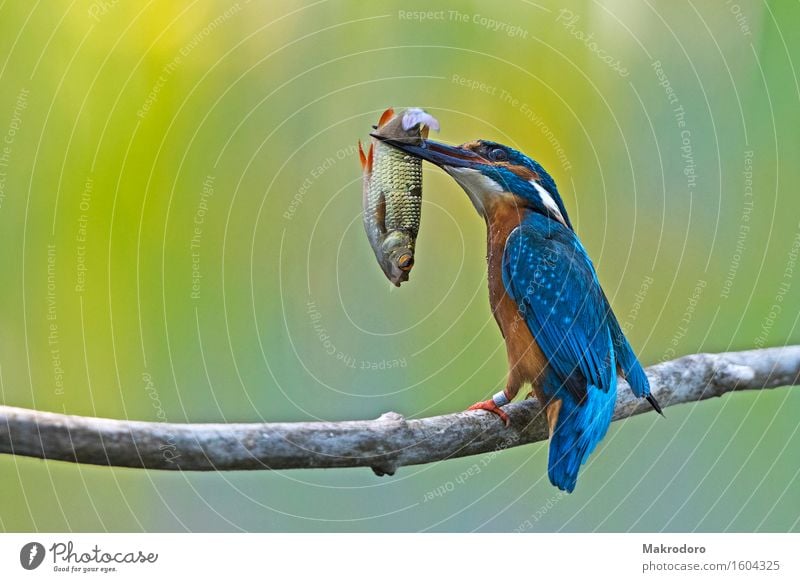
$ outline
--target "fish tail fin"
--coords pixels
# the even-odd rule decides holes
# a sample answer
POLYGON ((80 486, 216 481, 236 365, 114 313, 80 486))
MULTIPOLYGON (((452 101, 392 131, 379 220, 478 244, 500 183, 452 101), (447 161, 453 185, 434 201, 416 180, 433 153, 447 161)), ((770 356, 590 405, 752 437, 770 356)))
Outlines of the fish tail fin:
POLYGON ((548 476, 552 484, 565 492, 572 492, 576 485, 579 469, 606 434, 613 414, 616 397, 616 380, 606 392, 594 386, 588 386, 586 396, 579 401, 567 392, 562 398, 552 400, 547 406, 547 414, 551 432, 549 448, 548 476))
POLYGON ((365 173, 371 173, 373 164, 373 146, 371 143, 366 153, 363 148, 361 141, 359 140, 358 144, 359 154, 360 161, 362 169, 365 173))

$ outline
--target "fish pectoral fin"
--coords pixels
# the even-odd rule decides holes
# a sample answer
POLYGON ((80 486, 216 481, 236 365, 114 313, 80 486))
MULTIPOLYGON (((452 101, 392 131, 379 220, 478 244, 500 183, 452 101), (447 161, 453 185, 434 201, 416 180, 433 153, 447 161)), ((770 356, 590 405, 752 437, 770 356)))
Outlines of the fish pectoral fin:
POLYGON ((375 213, 376 223, 383 234, 387 233, 386 232, 386 226, 385 222, 386 212, 386 200, 385 196, 381 192, 376 209, 375 213))

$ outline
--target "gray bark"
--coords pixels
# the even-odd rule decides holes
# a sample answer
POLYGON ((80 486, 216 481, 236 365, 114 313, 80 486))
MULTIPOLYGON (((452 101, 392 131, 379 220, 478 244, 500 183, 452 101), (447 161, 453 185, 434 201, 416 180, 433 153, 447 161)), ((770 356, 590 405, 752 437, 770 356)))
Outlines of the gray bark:
MULTIPOLYGON (((534 398, 506 406, 512 425, 506 429, 496 416, 484 411, 465 412, 411 420, 391 411, 374 420, 336 422, 185 424, 117 420, 64 415, 0 405, 0 453, 72 462, 140 468, 191 471, 254 470, 302 468, 370 467, 378 474, 392 474, 399 467, 483 453, 548 439, 547 428, 541 406, 534 398)), ((800 345, 730 353, 690 355, 647 368, 653 392, 663 407, 715 398, 729 392, 800 384, 800 345)), ((647 402, 634 397, 625 382, 620 383, 614 421, 652 410, 647 402)), ((661 420, 653 413, 653 423, 661 420)))

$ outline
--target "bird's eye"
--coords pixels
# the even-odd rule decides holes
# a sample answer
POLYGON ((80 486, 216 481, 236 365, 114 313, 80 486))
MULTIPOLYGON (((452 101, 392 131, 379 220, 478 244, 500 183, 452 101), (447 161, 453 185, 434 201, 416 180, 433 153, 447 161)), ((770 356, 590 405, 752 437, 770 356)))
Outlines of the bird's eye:
POLYGON ((507 161, 507 154, 505 150, 499 148, 495 148, 489 151, 489 158, 491 161, 498 162, 507 161))

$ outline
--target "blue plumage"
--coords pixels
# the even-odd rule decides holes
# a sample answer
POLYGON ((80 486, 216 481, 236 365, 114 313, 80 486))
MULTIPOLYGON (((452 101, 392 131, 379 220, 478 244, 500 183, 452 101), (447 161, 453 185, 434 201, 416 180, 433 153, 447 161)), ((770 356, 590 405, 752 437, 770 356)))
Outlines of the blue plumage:
MULTIPOLYGON (((629 384, 634 394, 638 397, 650 397, 650 388, 649 381, 640 363, 628 341, 625 337, 621 328, 609 305, 604 293, 603 294, 603 300, 608 310, 609 316, 609 327, 611 332, 612 340, 617 357, 618 364, 622 372, 629 384)), ((656 408, 660 413, 660 408, 656 408)))
POLYGON ((546 377, 544 387, 546 393, 554 393, 555 397, 560 397, 562 402, 557 421, 550 440, 548 467, 548 475, 552 484, 565 491, 572 492, 576 485, 579 469, 606 434, 612 418, 616 396, 616 376, 612 381, 608 391, 604 392, 592 386, 588 386, 587 395, 582 401, 578 401, 570 394, 558 390, 558 378, 553 374, 546 377))
POLYGON ((635 396, 647 398, 656 411, 662 411, 651 394, 648 379, 623 333, 598 280, 596 272, 571 223, 555 182, 539 163, 515 149, 490 141, 478 140, 456 147, 427 140, 420 144, 392 142, 394 146, 443 167, 464 188, 477 210, 485 217, 488 230, 489 289, 492 308, 505 339, 509 362, 509 376, 504 391, 469 408, 491 411, 508 423, 510 418, 501 408, 516 396, 520 386, 529 381, 546 408, 551 434, 548 473, 551 483, 566 491, 573 492, 580 467, 608 431, 614 409, 618 373, 627 379, 635 396))
POLYGON ((587 382, 607 392, 615 373, 613 362, 613 350, 607 322, 608 311, 602 308, 602 292, 596 278, 592 264, 573 232, 560 224, 544 216, 530 213, 509 236, 504 252, 503 279, 507 291, 517 304, 539 346, 547 357, 551 368, 576 396, 581 396, 587 382))
POLYGON ((614 406, 617 379, 613 318, 598 281, 592 264, 575 234, 565 226, 542 215, 530 213, 508 237, 505 249, 503 267, 503 280, 508 294, 517 304, 532 334, 548 361, 541 389, 549 400, 561 399, 561 407, 551 439, 548 473, 553 484, 569 492, 574 488, 580 466, 606 433, 614 406))

